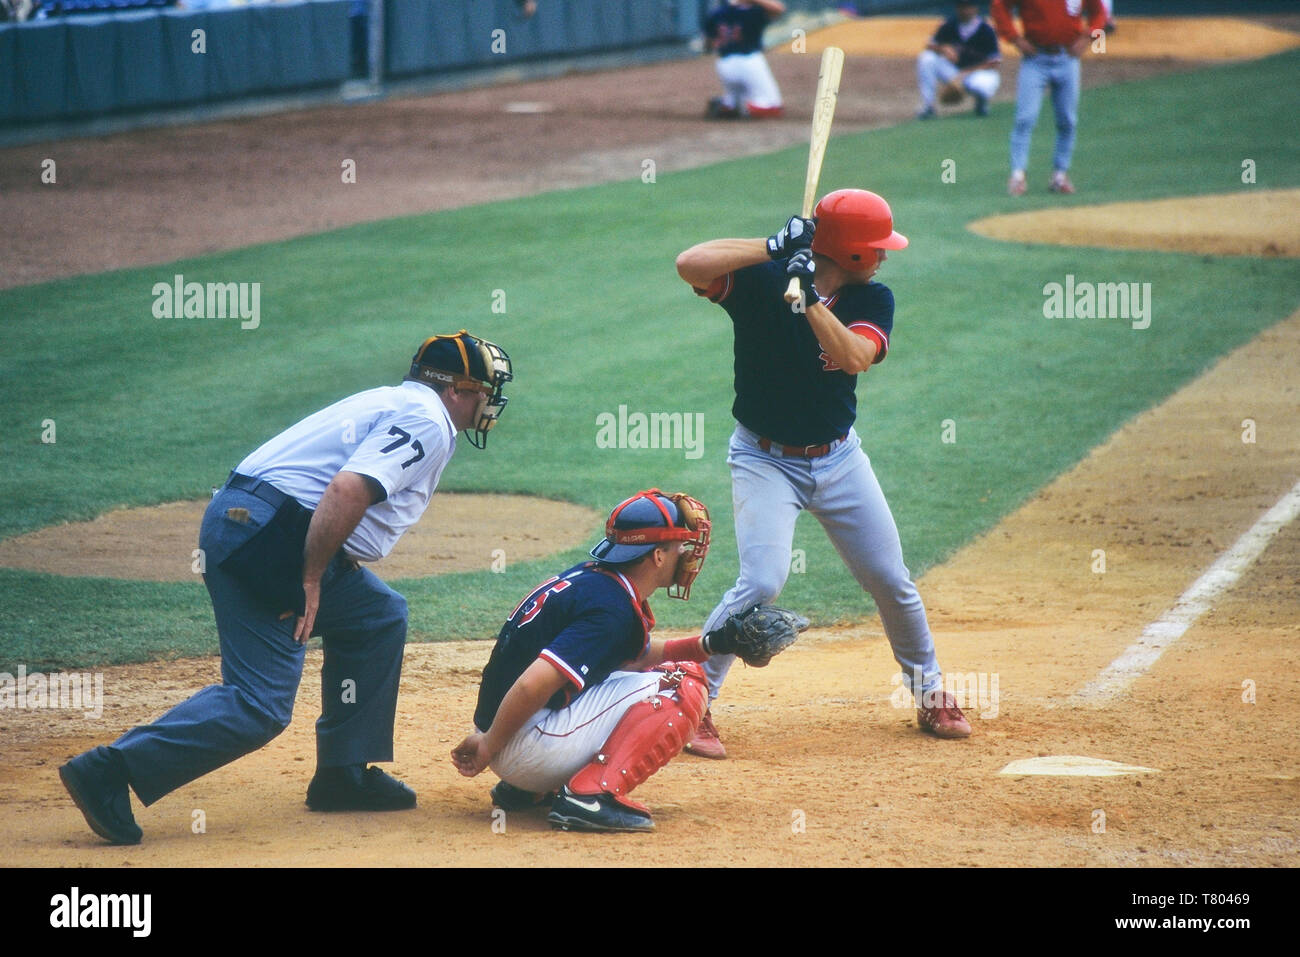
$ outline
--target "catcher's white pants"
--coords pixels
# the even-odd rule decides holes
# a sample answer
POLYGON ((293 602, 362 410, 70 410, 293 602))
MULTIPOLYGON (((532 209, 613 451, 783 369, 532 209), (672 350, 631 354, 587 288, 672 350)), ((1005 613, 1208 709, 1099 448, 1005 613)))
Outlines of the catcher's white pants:
POLYGON ((516 787, 538 793, 556 790, 570 779, 598 753, 628 709, 637 703, 659 694, 671 699, 674 690, 658 691, 662 672, 614 672, 607 679, 587 689, 566 708, 555 710, 544 708, 538 711, 496 756, 489 766, 501 779, 516 787))
MULTIPOLYGON (((938 87, 955 77, 959 71, 953 63, 941 55, 931 50, 925 50, 917 58, 917 76, 923 108, 933 108, 938 87)), ((1000 73, 992 68, 973 71, 964 81, 963 85, 970 93, 981 95, 990 101, 1000 86, 1000 73)))
MULTIPOLYGON (((877 479, 855 431, 822 458, 783 457, 779 451, 762 451, 756 433, 738 424, 729 447, 740 576, 704 624, 704 633, 720 626, 728 614, 737 613, 757 603, 774 603, 790 574, 794 528, 800 512, 806 509, 816 517, 856 580, 874 598, 896 661, 901 665, 904 685, 916 695, 942 687, 942 678, 922 601, 904 563, 898 531, 877 479), (914 674, 922 675, 921 687, 914 687, 914 674)), ((712 698, 716 698, 735 655, 714 655, 704 665, 712 698)))
POLYGON ((723 99, 726 106, 733 108, 751 106, 763 109, 769 109, 783 106, 780 91, 764 55, 760 50, 747 54, 734 54, 717 58, 716 69, 725 91, 723 99))

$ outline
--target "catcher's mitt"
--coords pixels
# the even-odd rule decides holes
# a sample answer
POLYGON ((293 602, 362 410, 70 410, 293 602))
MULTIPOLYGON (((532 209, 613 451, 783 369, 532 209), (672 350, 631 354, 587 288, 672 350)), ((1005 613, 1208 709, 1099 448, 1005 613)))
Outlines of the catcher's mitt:
POLYGON ((954 78, 946 83, 940 88, 939 95, 940 102, 946 105, 955 105, 961 103, 964 99, 966 94, 966 90, 959 79, 954 78))
POLYGON ((773 606, 759 604, 738 615, 731 615, 722 626, 705 636, 705 648, 712 654, 734 653, 750 666, 763 668, 776 655, 794 643, 800 633, 810 627, 807 619, 791 611, 773 606))

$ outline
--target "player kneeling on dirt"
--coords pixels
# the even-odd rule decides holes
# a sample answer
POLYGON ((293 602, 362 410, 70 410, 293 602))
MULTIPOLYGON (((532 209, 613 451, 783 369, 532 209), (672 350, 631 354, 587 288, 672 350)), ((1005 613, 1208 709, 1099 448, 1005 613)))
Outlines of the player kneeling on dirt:
MULTIPOLYGON (((501 631, 483 675, 474 720, 476 730, 450 753, 459 773, 471 778, 489 767, 502 779, 490 792, 495 805, 511 812, 544 805, 551 797, 549 820, 559 828, 592 831, 650 831, 655 827, 648 808, 628 797, 631 791, 676 755, 693 735, 707 705, 707 686, 698 663, 713 653, 746 653, 746 619, 733 619, 707 636, 652 641, 653 616, 645 596, 665 587, 671 597, 687 599, 709 548, 710 521, 704 504, 681 492, 670 496, 651 488, 624 501, 609 515, 604 539, 590 551, 594 558, 540 584, 520 602, 501 631)), ((760 665, 791 642, 807 623, 793 615, 757 639, 752 662, 760 665)), ((760 609, 770 617, 778 609, 760 609)))

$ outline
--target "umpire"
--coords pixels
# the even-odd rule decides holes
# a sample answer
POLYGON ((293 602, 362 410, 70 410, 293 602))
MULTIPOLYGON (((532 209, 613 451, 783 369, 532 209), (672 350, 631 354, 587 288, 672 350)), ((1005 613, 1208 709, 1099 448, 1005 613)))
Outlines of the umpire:
POLYGON ((415 792, 370 763, 393 760, 393 728, 407 622, 406 600, 357 563, 380 560, 424 513, 461 430, 481 449, 506 403, 501 389, 512 377, 510 358, 500 347, 462 331, 452 336, 433 336, 419 347, 402 384, 360 392, 311 415, 261 446, 238 465, 207 507, 198 538, 220 639, 222 684, 207 687, 156 720, 77 757, 60 768, 60 778, 93 831, 113 844, 137 844, 143 835, 132 815, 128 785, 145 806, 195 779, 265 745, 288 726, 303 668, 306 641, 312 634, 323 637, 322 712, 317 722, 317 768, 305 800, 312 811, 409 809, 416 805, 415 792))

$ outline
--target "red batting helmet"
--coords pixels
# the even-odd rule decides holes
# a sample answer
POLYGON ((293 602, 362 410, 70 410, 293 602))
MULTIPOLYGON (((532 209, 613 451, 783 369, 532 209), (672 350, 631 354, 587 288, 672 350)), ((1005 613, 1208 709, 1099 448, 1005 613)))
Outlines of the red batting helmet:
POLYGON ((812 247, 813 252, 826 256, 844 269, 858 271, 868 268, 876 262, 874 250, 879 248, 895 250, 904 248, 909 244, 906 237, 894 231, 892 213, 887 202, 877 194, 862 189, 840 189, 824 196, 814 210, 816 225, 812 247))

